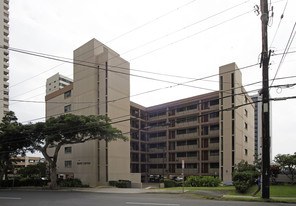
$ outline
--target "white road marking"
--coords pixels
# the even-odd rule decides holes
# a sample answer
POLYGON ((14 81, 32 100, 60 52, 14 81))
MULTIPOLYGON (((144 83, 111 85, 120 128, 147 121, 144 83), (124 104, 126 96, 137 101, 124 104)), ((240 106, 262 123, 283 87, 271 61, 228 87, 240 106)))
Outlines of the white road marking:
POLYGON ((18 200, 23 198, 15 197, 0 197, 0 199, 11 200, 18 200))
POLYGON ((180 206, 180 204, 170 204, 156 203, 147 203, 133 202, 126 202, 127 205, 154 205, 158 206, 156 205, 163 206, 180 206))

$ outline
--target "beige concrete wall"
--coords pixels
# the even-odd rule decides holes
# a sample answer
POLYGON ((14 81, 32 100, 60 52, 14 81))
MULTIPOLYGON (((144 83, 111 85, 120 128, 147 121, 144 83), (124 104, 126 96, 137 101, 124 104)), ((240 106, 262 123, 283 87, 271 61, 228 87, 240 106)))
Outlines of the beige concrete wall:
MULTIPOLYGON (((227 65, 219 67, 220 77, 223 76, 223 106, 220 100, 220 108, 223 107, 223 109, 230 109, 223 112, 223 121, 220 114, 220 137, 223 137, 223 151, 222 148, 222 143, 220 140, 220 178, 223 172, 223 182, 232 182, 232 171, 234 166, 233 163, 236 164, 243 160, 247 161, 248 163, 253 164, 254 156, 254 104, 243 105, 252 102, 251 98, 248 95, 245 90, 242 86, 242 77, 241 73, 235 63, 232 63, 227 65), (234 85, 232 88, 232 79, 231 74, 234 73, 234 85), (234 133, 233 135, 232 128, 232 121, 234 121, 234 133), (234 118, 232 118, 232 107, 234 107, 234 118), (232 95, 234 95, 234 104, 232 101, 232 95), (234 163, 233 161, 232 156, 234 151, 234 163), (234 149, 233 146, 233 138, 234 136, 234 149), (223 130, 223 134, 221 134, 221 129, 223 130), (222 163, 222 158, 223 158, 223 166, 222 163), (221 157, 221 156, 223 152, 223 157, 221 157), (222 122, 223 124, 223 129, 222 126, 222 122), (247 128, 244 127, 247 125, 247 128)), ((222 98, 221 91, 220 92, 220 98, 222 98)), ((221 85, 221 78, 220 83, 221 85)))
MULTIPOLYGON (((129 73, 129 63, 120 58, 118 54, 95 39, 94 38, 74 51, 74 77, 71 101, 72 113, 80 115, 107 115, 112 121, 112 126, 121 130, 125 135, 129 137, 130 127, 129 119, 130 115, 129 88, 130 90, 129 73), (118 71, 117 73, 111 71, 118 71)), ((130 141, 124 142, 120 140, 107 143, 103 140, 101 141, 92 141, 81 144, 67 145, 72 147, 72 153, 66 153, 62 147, 59 154, 58 169, 59 173, 63 173, 68 174, 73 173, 75 178, 81 179, 83 183, 91 186, 102 185, 107 185, 109 180, 118 180, 120 179, 131 180, 135 183, 140 183, 140 175, 130 174, 130 141), (72 168, 65 168, 64 162, 72 160, 72 168)), ((66 103, 59 106, 50 104, 51 101, 64 101, 62 93, 56 96, 53 95, 52 99, 47 100, 47 116, 54 114, 59 114, 63 113, 66 103)))

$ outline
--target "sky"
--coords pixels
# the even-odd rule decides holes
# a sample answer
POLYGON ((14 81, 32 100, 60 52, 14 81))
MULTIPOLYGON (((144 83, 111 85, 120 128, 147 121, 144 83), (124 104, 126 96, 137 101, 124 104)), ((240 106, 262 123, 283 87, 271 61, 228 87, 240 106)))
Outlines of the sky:
MULTIPOLYGON (((176 84, 191 80, 218 74, 220 66, 235 62, 241 70, 243 77, 243 86, 262 81, 262 70, 259 66, 262 42, 261 37, 261 14, 257 15, 256 6, 260 6, 260 0, 140 0, 104 0, 15 0, 10 2, 10 48, 25 50, 72 59, 74 50, 90 40, 95 38, 114 50, 123 58, 130 62, 131 74, 167 81, 174 83, 169 83, 131 76, 131 101, 135 102, 144 106, 151 106, 218 90, 218 76, 195 82, 190 85, 204 89, 192 88, 176 84), (161 89, 157 91, 132 97, 134 95, 156 89, 161 89)), ((45 87, 46 79, 57 73, 73 78, 73 65, 22 53, 10 51, 10 110, 14 111, 20 122, 25 123, 37 121, 44 121, 45 111, 45 87)), ((272 52, 269 71, 270 79, 277 78, 272 84, 275 88, 270 89, 271 98, 290 97, 296 96, 295 87, 279 86, 296 83, 296 52, 296 40, 292 41, 289 48, 289 52, 284 59, 282 54, 286 48, 296 20, 296 0, 270 0, 270 18, 268 30, 269 47, 272 52)), ((296 150, 296 140, 294 129, 296 122, 295 98, 282 101, 272 101, 272 156, 279 154, 293 154, 296 150)), ((252 95, 257 94, 262 87, 262 83, 244 87, 252 95)))

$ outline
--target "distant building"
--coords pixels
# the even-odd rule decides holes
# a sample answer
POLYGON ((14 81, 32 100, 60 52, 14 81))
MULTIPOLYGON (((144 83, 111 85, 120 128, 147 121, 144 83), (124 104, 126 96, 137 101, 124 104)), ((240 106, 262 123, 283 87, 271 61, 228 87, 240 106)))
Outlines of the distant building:
POLYGON ((2 0, 0 3, 0 25, 1 29, 0 40, 0 72, 0 91, 1 89, 0 96, 0 121, 1 121, 3 117, 9 110, 9 69, 8 71, 9 65, 9 49, 8 51, 9 45, 9 0, 2 0))
POLYGON ((70 112, 71 113, 87 115, 107 115, 114 122, 113 126, 123 131, 125 135, 130 136, 130 142, 115 141, 107 144, 103 141, 92 141, 81 144, 67 145, 61 148, 58 161, 58 175, 73 177, 81 179, 83 183, 93 186, 100 185, 106 185, 111 180, 130 180, 134 185, 140 183, 140 176, 142 182, 148 181, 150 175, 172 177, 181 175, 182 159, 185 167, 184 172, 186 176, 193 175, 207 175, 218 176, 225 182, 231 182, 234 165, 243 160, 253 163, 254 157, 254 104, 242 85, 242 75, 235 63, 219 67, 219 90, 217 91, 146 108, 129 100, 130 90, 129 63, 123 59, 115 52, 98 41, 93 39, 74 51, 74 61, 88 62, 86 65, 74 65, 74 79, 73 83, 46 96, 46 116, 58 115, 70 112), (65 104, 53 104, 59 102, 65 104))
POLYGON ((69 78, 65 76, 61 75, 58 73, 47 79, 46 84, 46 95, 47 95, 54 92, 59 90, 73 83, 73 81, 69 78))
MULTIPOLYGON (((254 125, 255 125, 254 130, 255 134, 254 132, 255 143, 254 141, 255 154, 260 160, 262 157, 262 97, 259 95, 253 95, 251 97, 253 101, 255 106, 254 121, 254 125)), ((271 100, 269 104, 270 106, 270 159, 271 157, 270 161, 272 162, 272 115, 271 109, 272 111, 272 103, 271 100)))
POLYGON ((40 157, 36 157, 22 156, 17 156, 15 157, 11 157, 11 159, 13 163, 14 168, 17 169, 29 166, 30 165, 35 165, 41 162, 44 162, 44 159, 40 157))

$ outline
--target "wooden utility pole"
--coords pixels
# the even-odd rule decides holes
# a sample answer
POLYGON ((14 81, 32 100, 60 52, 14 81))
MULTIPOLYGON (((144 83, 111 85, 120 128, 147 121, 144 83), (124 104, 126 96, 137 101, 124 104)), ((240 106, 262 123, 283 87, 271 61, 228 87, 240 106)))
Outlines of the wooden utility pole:
POLYGON ((262 153, 262 190, 261 197, 267 199, 270 197, 270 192, 269 188, 270 184, 270 116, 269 93, 269 73, 268 75, 270 53, 268 51, 268 38, 267 31, 269 18, 268 9, 268 4, 267 0, 261 0, 260 4, 261 8, 262 33, 262 52, 261 61, 263 82, 262 95, 262 153))

